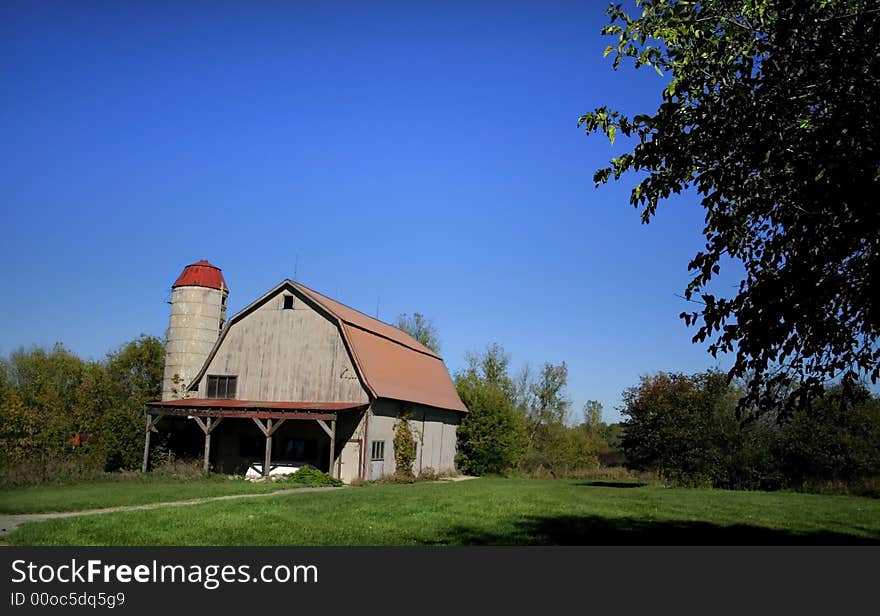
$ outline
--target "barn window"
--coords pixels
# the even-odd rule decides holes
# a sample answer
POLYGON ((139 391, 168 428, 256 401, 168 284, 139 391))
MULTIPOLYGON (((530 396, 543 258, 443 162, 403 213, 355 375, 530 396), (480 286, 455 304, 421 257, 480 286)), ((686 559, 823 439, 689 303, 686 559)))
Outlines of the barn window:
POLYGON ((371 461, 380 461, 384 460, 384 441, 372 441, 371 446, 371 461))
POLYGON ((294 297, 291 295, 283 295, 283 309, 288 310, 293 309, 294 297))
POLYGON ((217 375, 208 375, 207 380, 207 398, 220 399, 234 399, 236 396, 237 380, 237 376, 217 375))

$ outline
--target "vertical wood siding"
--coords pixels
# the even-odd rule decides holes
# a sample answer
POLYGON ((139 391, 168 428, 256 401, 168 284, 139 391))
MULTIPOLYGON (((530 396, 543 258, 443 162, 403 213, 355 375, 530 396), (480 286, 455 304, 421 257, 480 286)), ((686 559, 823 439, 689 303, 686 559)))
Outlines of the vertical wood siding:
MULTIPOLYGON (((296 296, 293 309, 283 309, 283 296, 290 293, 280 292, 231 327, 208 368, 206 375, 234 375, 238 377, 237 398, 247 400, 276 401, 297 401, 368 402, 368 397, 359 380, 336 326, 296 296)), ((203 378, 199 386, 199 396, 205 396, 207 379, 203 378)))

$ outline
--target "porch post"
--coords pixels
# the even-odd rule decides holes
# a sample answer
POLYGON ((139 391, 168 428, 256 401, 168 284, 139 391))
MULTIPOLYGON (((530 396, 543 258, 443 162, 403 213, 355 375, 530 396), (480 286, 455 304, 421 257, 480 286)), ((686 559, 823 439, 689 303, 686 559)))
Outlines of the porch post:
POLYGON ((149 461, 150 441, 152 417, 152 414, 147 414, 146 417, 145 440, 142 467, 142 472, 146 474, 148 467, 149 461))
POLYGON ((265 453, 265 457, 263 471, 263 477, 268 479, 270 470, 271 460, 273 424, 273 420, 271 419, 267 419, 266 441, 265 453))
POLYGON ((205 441, 204 456, 203 469, 206 474, 209 470, 210 449, 211 441, 212 421, 213 421, 211 417, 207 417, 207 423, 205 433, 205 441))
POLYGON ((328 472, 331 477, 335 477, 334 466, 336 456, 335 455, 336 427, 336 419, 332 420, 331 419, 330 440, 329 465, 328 472))

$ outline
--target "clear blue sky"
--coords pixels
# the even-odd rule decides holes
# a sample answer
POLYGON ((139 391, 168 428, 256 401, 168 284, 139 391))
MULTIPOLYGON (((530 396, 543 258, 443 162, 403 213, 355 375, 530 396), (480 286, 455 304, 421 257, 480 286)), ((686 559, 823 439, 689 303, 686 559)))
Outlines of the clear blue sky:
POLYGON ((588 398, 601 400, 608 420, 616 420, 621 391, 655 370, 696 371, 717 365, 677 316, 689 306, 677 297, 689 280, 686 263, 701 246, 703 215, 694 196, 667 204, 647 227, 627 201, 629 183, 594 189, 591 173, 624 147, 577 129, 577 116, 603 103, 631 113, 653 110, 663 82, 652 70, 613 72, 599 30, 606 22, 603 2, 527 2, 407 3, 278 2, 124 2, 5 2, 0 5, 0 187, 4 231, 0 251, 0 354, 28 345, 62 343, 84 357, 96 358, 142 333, 164 337, 170 286, 184 265, 205 258, 224 269, 233 313, 296 271, 301 282, 387 322, 417 310, 436 321, 449 369, 461 368, 465 353, 499 341, 512 356, 513 366, 567 361, 575 413, 588 398))

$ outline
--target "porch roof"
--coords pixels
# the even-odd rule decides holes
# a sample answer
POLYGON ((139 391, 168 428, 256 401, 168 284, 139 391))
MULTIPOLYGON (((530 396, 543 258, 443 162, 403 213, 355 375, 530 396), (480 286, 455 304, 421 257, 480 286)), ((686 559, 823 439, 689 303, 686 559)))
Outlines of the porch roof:
POLYGON ((194 398, 188 399, 148 402, 145 406, 145 412, 153 414, 186 415, 198 416, 288 419, 335 419, 338 412, 364 409, 369 405, 365 403, 341 402, 268 401, 258 401, 227 399, 213 399, 194 398))

